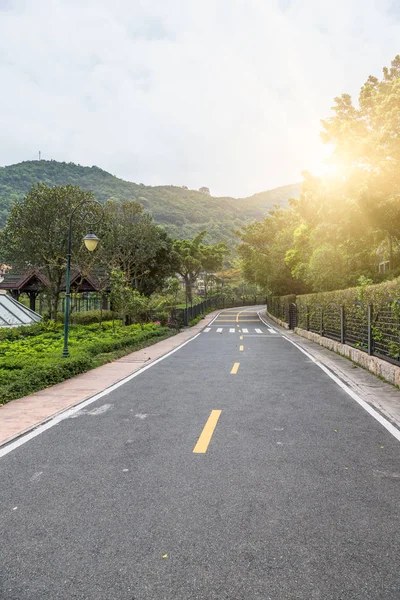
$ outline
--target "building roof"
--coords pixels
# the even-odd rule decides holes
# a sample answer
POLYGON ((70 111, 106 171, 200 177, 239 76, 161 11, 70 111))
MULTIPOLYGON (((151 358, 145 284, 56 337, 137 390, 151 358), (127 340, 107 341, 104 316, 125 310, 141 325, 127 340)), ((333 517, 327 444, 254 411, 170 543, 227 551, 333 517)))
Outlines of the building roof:
POLYGON ((5 291, 0 290, 0 327, 15 327, 25 325, 31 325, 36 322, 40 322, 42 318, 39 314, 31 310, 24 305, 17 301, 9 295, 7 295, 5 291))
MULTIPOLYGON (((0 289, 22 293, 39 292, 49 287, 50 283, 46 276, 38 269, 33 269, 25 273, 18 273, 6 272, 0 279, 0 289)), ((71 289, 81 292, 95 292, 103 289, 108 290, 109 284, 108 280, 104 280, 104 273, 99 271, 84 275, 79 271, 72 271, 70 281, 71 289)), ((61 290, 65 292, 65 279, 61 286, 61 290)))

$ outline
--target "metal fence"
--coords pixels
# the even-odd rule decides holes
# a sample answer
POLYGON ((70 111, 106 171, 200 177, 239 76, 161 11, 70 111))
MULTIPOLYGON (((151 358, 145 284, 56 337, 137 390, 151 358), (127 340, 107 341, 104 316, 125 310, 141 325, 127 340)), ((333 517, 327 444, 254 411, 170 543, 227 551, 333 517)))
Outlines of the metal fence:
POLYGON ((187 326, 194 319, 200 316, 204 316, 209 311, 214 310, 238 307, 243 307, 257 305, 265 305, 267 298, 258 296, 252 297, 241 297, 243 298, 220 296, 214 296, 194 305, 179 309, 175 309, 171 311, 171 319, 179 326, 187 326))
POLYGON ((370 304, 366 305, 359 301, 350 306, 338 305, 332 302, 324 306, 318 304, 306 305, 299 301, 295 303, 285 303, 275 298, 267 304, 269 313, 283 321, 292 329, 298 327, 346 344, 400 366, 400 301, 387 299, 378 306, 370 304))

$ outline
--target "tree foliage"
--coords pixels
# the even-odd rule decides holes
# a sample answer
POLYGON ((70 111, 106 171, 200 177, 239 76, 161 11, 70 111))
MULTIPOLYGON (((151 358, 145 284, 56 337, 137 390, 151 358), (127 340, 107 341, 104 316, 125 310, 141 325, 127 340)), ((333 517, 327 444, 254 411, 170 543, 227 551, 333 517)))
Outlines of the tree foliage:
POLYGON ((175 256, 172 251, 173 241, 162 228, 154 224, 151 216, 145 212, 141 205, 133 201, 108 201, 105 205, 105 214, 100 255, 99 259, 105 272, 110 273, 112 269, 121 269, 124 273, 128 284, 143 294, 148 295, 161 288, 166 278, 174 275, 176 268, 175 256))
POLYGON ((185 283, 187 301, 192 302, 192 289, 195 282, 202 272, 205 278, 205 282, 209 281, 209 278, 222 268, 224 259, 229 251, 226 245, 222 243, 211 246, 202 244, 207 232, 201 232, 191 240, 174 240, 173 248, 177 261, 176 271, 180 274, 185 283))
POLYGON ((238 250, 246 280, 262 286, 265 291, 275 294, 303 293, 309 291, 327 291, 355 285, 361 276, 378 282, 383 277, 397 276, 400 262, 400 55, 392 61, 391 68, 384 68, 381 81, 371 75, 361 89, 357 106, 348 94, 336 98, 332 116, 323 121, 322 140, 334 146, 331 160, 332 174, 318 178, 305 171, 300 197, 289 202, 289 209, 271 211, 264 221, 247 225, 238 232, 241 243, 238 250), (379 262, 390 261, 390 273, 380 274, 378 268, 379 262))

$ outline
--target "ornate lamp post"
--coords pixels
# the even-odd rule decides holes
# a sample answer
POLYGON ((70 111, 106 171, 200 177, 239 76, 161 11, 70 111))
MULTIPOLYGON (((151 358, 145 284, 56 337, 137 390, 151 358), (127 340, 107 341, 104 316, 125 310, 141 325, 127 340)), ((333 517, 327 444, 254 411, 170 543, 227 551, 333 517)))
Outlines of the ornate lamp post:
POLYGON ((104 214, 104 210, 100 203, 95 200, 84 200, 75 207, 72 212, 69 219, 68 242, 67 264, 66 273, 66 290, 65 301, 64 324, 64 345, 62 355, 65 358, 69 357, 68 343, 69 321, 70 299, 70 275, 71 257, 72 235, 72 224, 73 218, 78 209, 88 206, 86 210, 82 212, 81 219, 89 225, 89 231, 83 240, 87 249, 91 252, 95 250, 100 239, 92 232, 92 226, 99 223, 102 219, 104 214), (94 209, 99 207, 100 211, 96 216, 94 209))

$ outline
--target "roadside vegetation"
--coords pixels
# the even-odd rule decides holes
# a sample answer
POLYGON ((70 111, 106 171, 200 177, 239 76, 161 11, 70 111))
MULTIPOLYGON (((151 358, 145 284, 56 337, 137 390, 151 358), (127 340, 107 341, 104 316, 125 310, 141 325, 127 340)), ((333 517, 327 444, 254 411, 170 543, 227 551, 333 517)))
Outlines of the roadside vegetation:
POLYGON ((147 323, 125 326, 119 321, 109 321, 84 325, 71 325, 69 339, 70 357, 66 359, 61 357, 63 344, 63 324, 50 321, 26 327, 0 329, 0 403, 4 403, 31 393, 38 391, 96 367, 173 335, 170 329, 158 323, 147 323))
POLYGON ((370 76, 360 91, 358 103, 354 103, 348 94, 335 98, 332 115, 322 122, 323 130, 321 136, 324 142, 332 146, 333 151, 324 176, 317 176, 305 171, 300 198, 291 200, 289 208, 277 208, 261 221, 254 222, 242 228, 238 233, 241 243, 238 248, 245 280, 258 285, 269 295, 303 294, 324 292, 356 286, 366 280, 375 283, 390 280, 400 275, 400 77, 400 56, 396 56, 389 68, 384 67, 382 79, 370 76))

